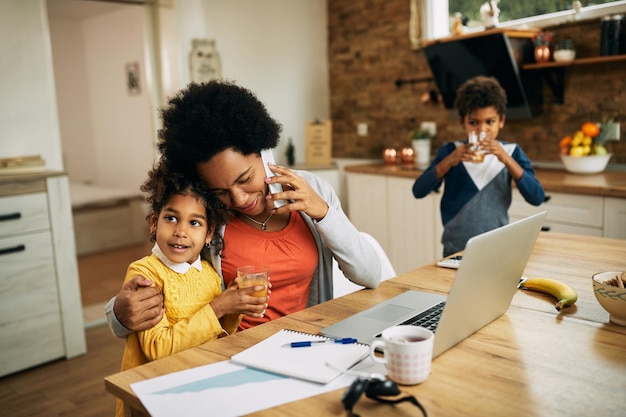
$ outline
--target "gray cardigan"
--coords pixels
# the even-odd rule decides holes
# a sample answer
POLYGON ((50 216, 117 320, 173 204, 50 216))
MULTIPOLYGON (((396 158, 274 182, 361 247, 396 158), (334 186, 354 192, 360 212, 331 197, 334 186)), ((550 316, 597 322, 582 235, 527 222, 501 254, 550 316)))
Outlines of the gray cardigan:
MULTIPOLYGON (((381 278, 381 265, 379 257, 373 246, 366 240, 349 220, 343 211, 338 197, 331 185, 319 176, 306 171, 293 171, 305 179, 308 183, 329 206, 328 214, 321 221, 314 221, 306 214, 300 213, 310 229, 315 240, 318 251, 318 264, 311 283, 308 301, 308 306, 315 305, 333 298, 333 278, 332 257, 336 259, 342 272, 350 281, 368 288, 377 288, 381 278)), ((105 307, 106 318, 112 331, 117 337, 124 337, 131 332, 118 321, 113 312, 114 296, 105 307)), ((216 253, 212 252, 211 261, 218 273, 222 276, 221 259, 216 253)), ((217 231, 223 235, 226 225, 217 231)))

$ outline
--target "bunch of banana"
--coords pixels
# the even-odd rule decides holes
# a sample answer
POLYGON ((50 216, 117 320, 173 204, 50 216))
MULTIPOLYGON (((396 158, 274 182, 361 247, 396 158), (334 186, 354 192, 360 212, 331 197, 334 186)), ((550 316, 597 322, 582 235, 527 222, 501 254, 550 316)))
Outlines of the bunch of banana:
POLYGON ((575 290, 568 285, 555 279, 545 278, 522 278, 517 288, 538 291, 551 295, 557 299, 555 306, 558 312, 563 308, 573 305, 577 299, 577 294, 575 290))

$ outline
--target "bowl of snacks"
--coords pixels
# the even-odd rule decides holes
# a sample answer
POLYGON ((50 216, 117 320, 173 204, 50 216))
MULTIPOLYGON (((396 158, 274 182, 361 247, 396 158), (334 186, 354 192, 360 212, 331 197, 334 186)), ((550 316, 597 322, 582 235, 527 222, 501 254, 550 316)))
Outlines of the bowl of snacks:
POLYGON ((609 313, 609 318, 612 323, 626 327, 626 272, 620 271, 595 273, 592 277, 593 288, 595 296, 600 305, 609 313))

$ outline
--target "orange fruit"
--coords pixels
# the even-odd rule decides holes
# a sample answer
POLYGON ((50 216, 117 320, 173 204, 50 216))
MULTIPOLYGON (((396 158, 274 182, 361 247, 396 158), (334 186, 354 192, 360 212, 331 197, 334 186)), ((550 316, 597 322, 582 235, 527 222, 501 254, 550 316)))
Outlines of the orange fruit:
POLYGON ((570 136, 564 136, 560 141, 559 146, 561 149, 564 148, 569 147, 572 141, 572 137, 570 136))
POLYGON ((581 130, 584 134, 593 138, 597 136, 599 134, 600 130, 599 126, 595 123, 591 122, 586 122, 581 126, 581 130))

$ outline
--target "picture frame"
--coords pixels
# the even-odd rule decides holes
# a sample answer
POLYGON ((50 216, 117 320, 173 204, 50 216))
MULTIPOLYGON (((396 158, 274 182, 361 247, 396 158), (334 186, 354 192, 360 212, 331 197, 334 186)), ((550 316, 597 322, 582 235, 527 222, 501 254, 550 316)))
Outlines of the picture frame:
POLYGON ((139 74, 139 62, 132 62, 125 65, 126 79, 127 90, 129 95, 137 95, 141 93, 140 79, 139 74))
POLYGON ((217 49, 216 40, 212 39, 192 39, 192 49, 189 55, 190 69, 190 81, 198 83, 202 83, 221 78, 222 77, 221 58, 217 49))

